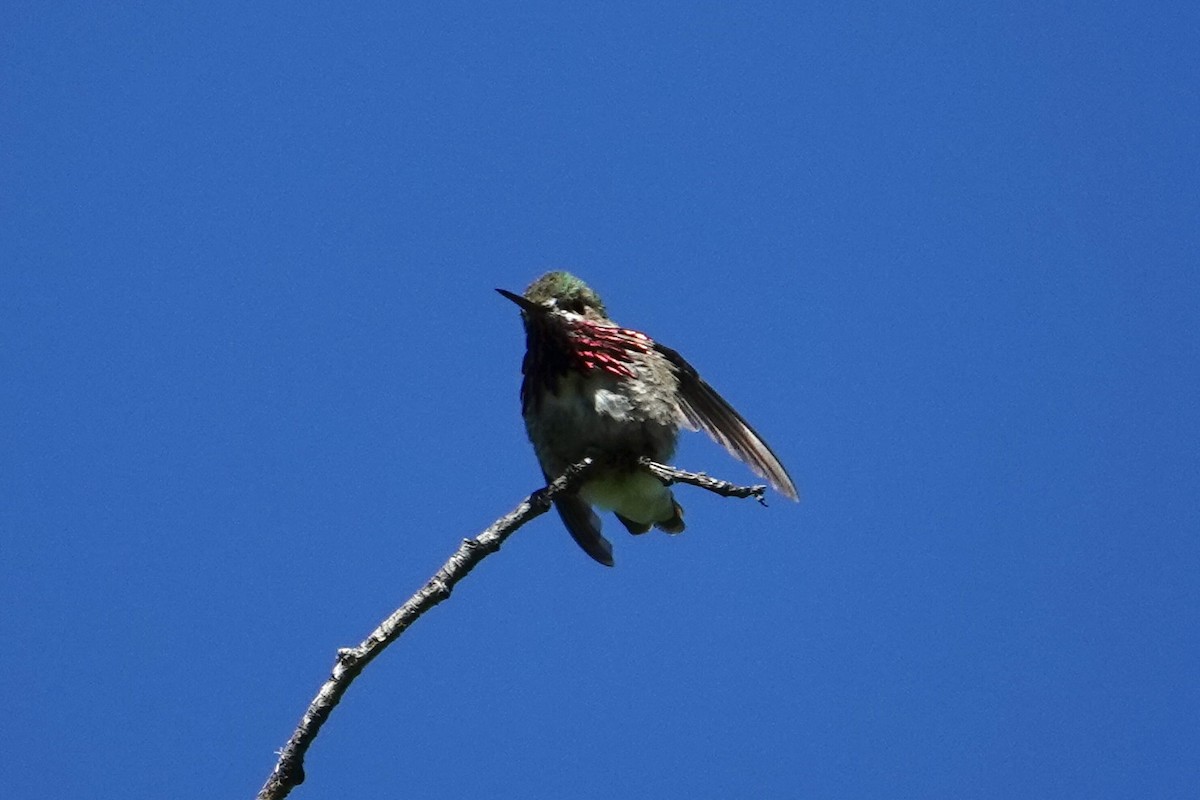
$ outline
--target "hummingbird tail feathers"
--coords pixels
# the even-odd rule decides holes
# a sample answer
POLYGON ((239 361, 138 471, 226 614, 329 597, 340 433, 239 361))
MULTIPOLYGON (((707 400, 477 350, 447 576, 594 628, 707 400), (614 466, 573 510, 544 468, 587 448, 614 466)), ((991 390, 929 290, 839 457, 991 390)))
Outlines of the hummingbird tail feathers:
POLYGON ((590 506, 577 495, 567 495, 556 498, 554 504, 566 528, 578 545, 591 557, 599 563, 610 567, 614 565, 611 543, 601 533, 601 522, 590 506))

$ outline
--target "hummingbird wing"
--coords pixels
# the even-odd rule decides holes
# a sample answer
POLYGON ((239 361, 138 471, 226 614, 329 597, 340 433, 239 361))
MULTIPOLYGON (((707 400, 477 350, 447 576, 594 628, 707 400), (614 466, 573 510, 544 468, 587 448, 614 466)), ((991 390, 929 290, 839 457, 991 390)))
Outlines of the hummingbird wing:
POLYGON ((611 543, 601 533, 601 522, 588 503, 577 495, 560 495, 554 499, 554 505, 568 531, 579 546, 596 561, 606 566, 614 566, 611 543))
POLYGON ((673 366, 679 381, 679 409, 687 426, 693 430, 702 430, 734 456, 749 466, 754 473, 766 479, 781 493, 792 500, 798 500, 798 493, 787 471, 772 450, 745 419, 706 382, 700 377, 698 373, 677 351, 656 342, 654 346, 673 366))

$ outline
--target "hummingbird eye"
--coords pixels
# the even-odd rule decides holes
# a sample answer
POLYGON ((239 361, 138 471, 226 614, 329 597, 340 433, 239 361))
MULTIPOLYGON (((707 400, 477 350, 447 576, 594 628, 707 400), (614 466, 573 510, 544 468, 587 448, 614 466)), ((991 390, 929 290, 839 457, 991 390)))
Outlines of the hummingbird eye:
POLYGON ((584 305, 582 299, 577 296, 559 301, 558 307, 563 310, 569 312, 582 315, 584 311, 584 305))

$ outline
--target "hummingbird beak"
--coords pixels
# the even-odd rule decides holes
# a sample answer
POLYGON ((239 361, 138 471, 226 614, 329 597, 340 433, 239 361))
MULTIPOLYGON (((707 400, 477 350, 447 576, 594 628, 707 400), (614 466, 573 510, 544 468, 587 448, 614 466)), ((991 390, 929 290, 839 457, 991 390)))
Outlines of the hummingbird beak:
POLYGON ((517 304, 524 312, 531 313, 545 313, 548 309, 527 299, 524 297, 506 290, 497 288, 496 291, 503 296, 517 304))

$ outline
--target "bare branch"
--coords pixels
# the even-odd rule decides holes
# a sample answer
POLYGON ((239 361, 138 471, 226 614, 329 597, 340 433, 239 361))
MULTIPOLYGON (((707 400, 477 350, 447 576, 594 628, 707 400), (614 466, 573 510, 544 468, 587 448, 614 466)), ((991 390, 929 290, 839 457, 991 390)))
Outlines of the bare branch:
MULTIPOLYGON (((357 647, 339 649, 331 674, 312 701, 291 737, 279 754, 278 762, 257 796, 257 800, 281 800, 305 779, 303 764, 305 755, 321 728, 352 682, 367 665, 424 613, 449 597, 456 584, 487 556, 499 550, 504 541, 523 525, 547 511, 556 495, 576 491, 597 465, 592 459, 587 458, 565 470, 563 475, 529 496, 512 511, 498 520, 473 539, 465 539, 453 555, 421 589, 385 620, 357 647)), ((742 487, 697 473, 686 472, 642 458, 639 462, 666 484, 687 483, 727 497, 754 497, 763 503, 764 486, 742 487)))
POLYGON ((643 457, 638 461, 666 485, 681 483, 693 485, 725 497, 747 498, 752 496, 761 504, 765 506, 765 485, 742 486, 708 476, 703 473, 696 473, 684 471, 671 466, 662 464, 643 457))

